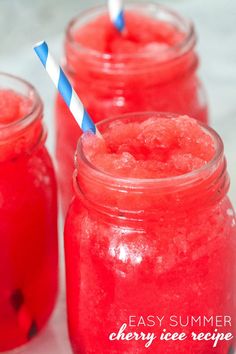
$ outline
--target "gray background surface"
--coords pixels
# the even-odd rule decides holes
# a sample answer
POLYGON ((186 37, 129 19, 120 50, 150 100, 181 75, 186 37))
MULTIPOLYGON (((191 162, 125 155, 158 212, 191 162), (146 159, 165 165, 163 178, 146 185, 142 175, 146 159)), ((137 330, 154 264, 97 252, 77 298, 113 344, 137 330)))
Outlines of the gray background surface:
MULTIPOLYGON (((235 28, 236 18, 236 0, 162 0, 162 3, 170 5, 195 22, 199 38, 198 49, 201 59, 200 73, 207 89, 210 107, 211 123, 223 138, 231 179, 230 196, 236 206, 236 32, 235 28)), ((88 8, 98 2, 91 0, 0 0, 0 70, 20 76, 32 82, 40 92, 45 104, 45 117, 49 133, 48 146, 53 154, 53 107, 55 90, 33 52, 32 45, 39 40, 46 39, 52 51, 58 59, 61 58, 64 29, 68 21, 83 9, 88 8)), ((17 349, 12 353, 33 354, 70 354, 71 350, 67 340, 67 334, 65 322, 65 301, 63 281, 57 307, 46 329, 26 347, 17 349)))

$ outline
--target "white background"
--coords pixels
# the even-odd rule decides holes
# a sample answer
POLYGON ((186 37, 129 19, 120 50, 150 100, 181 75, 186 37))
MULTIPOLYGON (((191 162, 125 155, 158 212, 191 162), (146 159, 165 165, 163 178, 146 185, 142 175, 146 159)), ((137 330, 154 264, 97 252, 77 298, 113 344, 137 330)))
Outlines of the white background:
MULTIPOLYGON (((199 39, 198 49, 201 59, 200 73, 207 89, 210 107, 211 124, 220 134, 224 140, 226 153, 231 179, 231 188, 230 193, 232 201, 236 206, 236 29, 236 0, 162 0, 162 3, 166 3, 176 9, 195 22, 199 39)), ((53 135, 54 131, 53 120, 54 88, 33 52, 32 45, 36 42, 43 39, 47 40, 54 55, 59 59, 62 53, 63 35, 65 27, 68 21, 83 9, 87 8, 98 2, 92 0, 0 0, 0 71, 8 72, 22 77, 30 81, 37 88, 45 103, 45 118, 49 133, 48 145, 49 149, 53 154, 53 135)), ((31 343, 23 348, 16 349, 13 353, 30 354, 72 354, 67 339, 65 315, 64 287, 62 284, 58 305, 46 329, 31 343)))

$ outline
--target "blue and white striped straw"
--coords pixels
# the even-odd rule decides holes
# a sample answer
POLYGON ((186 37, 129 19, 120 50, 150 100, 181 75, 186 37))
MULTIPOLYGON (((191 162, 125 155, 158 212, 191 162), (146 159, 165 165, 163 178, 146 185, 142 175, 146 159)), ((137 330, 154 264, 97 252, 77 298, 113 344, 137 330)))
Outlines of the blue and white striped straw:
POLYGON ((114 24, 118 31, 121 32, 123 31, 125 27, 124 14, 123 5, 123 1, 121 0, 108 0, 108 6, 111 20, 114 24))
POLYGON ((99 136, 101 136, 94 123, 87 112, 82 103, 66 76, 61 67, 57 63, 49 51, 47 43, 44 41, 38 43, 33 47, 37 55, 44 66, 48 74, 54 83, 64 100, 73 116, 83 132, 90 131, 99 136))

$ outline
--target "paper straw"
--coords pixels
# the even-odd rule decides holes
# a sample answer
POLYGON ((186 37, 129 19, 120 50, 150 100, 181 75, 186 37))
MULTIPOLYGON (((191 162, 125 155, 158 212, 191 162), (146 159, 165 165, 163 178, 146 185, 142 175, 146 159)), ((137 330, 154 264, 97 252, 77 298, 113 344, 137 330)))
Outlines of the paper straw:
POLYGON ((47 72, 50 77, 63 98, 70 111, 83 132, 90 131, 99 136, 101 136, 94 123, 87 112, 82 103, 66 76, 61 67, 57 63, 49 51, 47 43, 44 41, 38 43, 33 47, 37 55, 44 66, 47 72))
POLYGON ((123 1, 121 0, 108 0, 108 6, 111 20, 119 32, 123 31, 123 30, 125 26, 124 16, 123 5, 123 1))

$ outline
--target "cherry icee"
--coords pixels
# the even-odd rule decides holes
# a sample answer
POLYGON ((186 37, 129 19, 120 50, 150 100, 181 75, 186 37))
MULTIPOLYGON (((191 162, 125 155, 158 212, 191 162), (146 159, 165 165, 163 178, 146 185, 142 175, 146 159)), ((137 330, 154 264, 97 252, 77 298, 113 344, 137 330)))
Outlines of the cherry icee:
POLYGON ((0 124, 5 124, 10 123, 23 117, 26 116, 32 107, 32 102, 30 99, 20 95, 12 90, 8 89, 0 89, 0 124))
POLYGON ((186 116, 168 119, 160 117, 158 118, 151 117, 141 122, 135 122, 125 123, 121 121, 115 121, 111 123, 103 134, 103 140, 89 133, 84 135, 83 140, 83 144, 84 154, 95 167, 100 170, 110 174, 121 177, 141 178, 162 178, 181 175, 199 169, 213 158, 215 151, 214 142, 211 136, 199 125, 197 121, 186 116))
MULTIPOLYGON (((186 34, 176 27, 169 23, 143 14, 139 11, 126 11, 125 16, 125 29, 121 35, 114 26, 107 13, 99 16, 91 22, 86 24, 74 33, 74 40, 82 46, 101 53, 114 54, 127 54, 150 53, 154 55, 159 55, 162 53, 167 59, 170 55, 170 53, 166 54, 166 49, 179 45, 185 39, 186 34)), ((128 65, 128 59, 126 63, 128 65)))

